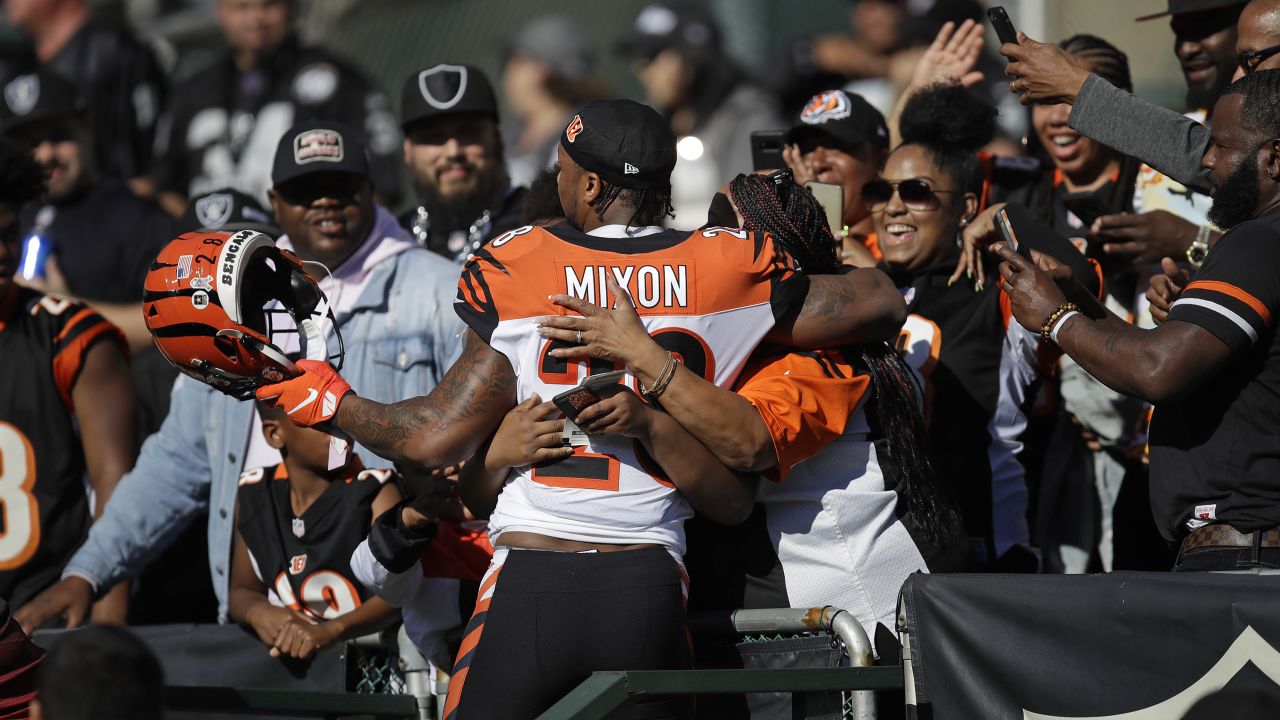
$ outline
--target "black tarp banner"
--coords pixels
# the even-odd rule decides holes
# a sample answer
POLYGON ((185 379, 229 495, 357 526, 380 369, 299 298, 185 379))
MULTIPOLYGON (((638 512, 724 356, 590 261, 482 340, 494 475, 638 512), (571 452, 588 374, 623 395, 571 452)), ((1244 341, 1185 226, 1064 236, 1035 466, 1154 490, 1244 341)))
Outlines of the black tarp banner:
POLYGON ((1280 717, 1280 576, 1224 573, 1121 573, 1082 576, 974 575, 915 575, 903 586, 899 614, 907 663, 908 715, 924 719, 1061 720, 1176 720, 1183 717, 1219 720, 1240 717, 1280 717))

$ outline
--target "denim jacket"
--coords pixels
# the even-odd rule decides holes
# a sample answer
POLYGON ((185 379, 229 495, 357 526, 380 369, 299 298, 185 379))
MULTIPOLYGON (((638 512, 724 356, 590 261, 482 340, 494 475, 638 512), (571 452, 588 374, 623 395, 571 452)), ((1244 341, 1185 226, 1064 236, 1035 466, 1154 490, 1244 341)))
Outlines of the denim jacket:
MULTIPOLYGON (((219 621, 226 622, 236 489, 247 449, 254 403, 236 400, 182 375, 172 390, 170 411, 160 430, 145 441, 134 469, 124 476, 81 547, 62 574, 83 577, 101 592, 122 579, 137 575, 145 565, 170 544, 198 511, 208 510, 209 566, 219 606, 219 621)), ((429 393, 460 353, 462 324, 452 309, 459 272, 457 265, 416 247, 396 255, 375 268, 354 307, 336 316, 347 350, 342 375, 359 395, 382 402, 392 402, 429 393)), ((384 467, 390 464, 357 444, 355 450, 369 467, 384 467)))

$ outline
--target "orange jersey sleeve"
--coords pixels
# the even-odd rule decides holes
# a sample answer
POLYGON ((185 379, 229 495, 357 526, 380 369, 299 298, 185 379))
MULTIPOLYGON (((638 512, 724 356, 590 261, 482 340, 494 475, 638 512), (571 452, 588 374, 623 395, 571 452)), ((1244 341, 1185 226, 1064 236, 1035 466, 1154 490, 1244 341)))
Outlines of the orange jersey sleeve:
POLYGON ((91 309, 76 302, 47 295, 43 300, 34 306, 32 312, 48 314, 56 327, 56 333, 52 339, 51 358, 52 370, 61 400, 68 411, 74 411, 72 390, 83 367, 83 362, 90 349, 100 340, 109 340, 117 343, 124 354, 128 356, 128 346, 121 331, 91 309))
POLYGON ((794 465, 814 455, 844 432, 850 417, 867 395, 870 379, 856 370, 835 350, 812 352, 797 352, 763 357, 750 363, 739 377, 737 392, 753 404, 770 432, 779 462, 776 469, 768 473, 771 479, 783 480, 794 465))

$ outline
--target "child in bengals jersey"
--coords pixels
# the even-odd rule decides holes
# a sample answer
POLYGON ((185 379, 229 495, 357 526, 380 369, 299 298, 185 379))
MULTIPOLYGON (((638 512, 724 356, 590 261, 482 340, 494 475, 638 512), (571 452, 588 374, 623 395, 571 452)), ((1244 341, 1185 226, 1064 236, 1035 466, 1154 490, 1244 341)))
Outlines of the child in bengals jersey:
POLYGON ((263 434, 269 445, 281 451, 283 463, 242 473, 237 496, 236 538, 232 564, 229 610, 232 620, 249 625, 273 654, 305 659, 327 645, 374 631, 399 615, 397 609, 372 594, 358 583, 349 563, 353 551, 364 539, 373 520, 402 499, 391 470, 365 470, 355 454, 343 467, 328 470, 329 435, 292 424, 280 409, 260 407, 263 434))

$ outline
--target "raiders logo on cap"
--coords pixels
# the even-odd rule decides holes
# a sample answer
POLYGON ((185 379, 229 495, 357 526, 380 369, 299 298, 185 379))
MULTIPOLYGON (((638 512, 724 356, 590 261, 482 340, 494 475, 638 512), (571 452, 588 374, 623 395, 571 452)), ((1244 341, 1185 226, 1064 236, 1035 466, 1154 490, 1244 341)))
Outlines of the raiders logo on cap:
POLYGON ((344 155, 344 145, 342 135, 336 131, 325 129, 316 129, 301 133, 294 139, 294 161, 298 166, 313 162, 342 162, 344 155))
POLYGON ((468 70, 465 66, 441 64, 419 72, 418 83, 423 97, 432 107, 442 110, 447 110, 455 106, 465 95, 468 81, 468 70))
POLYGON ((33 73, 16 77, 4 87, 4 95, 7 106, 16 115, 26 115, 36 106, 40 95, 40 81, 38 76, 33 73))
POLYGON ((195 201, 195 212, 198 220, 203 228, 215 230, 221 227, 230 219, 234 205, 231 195, 224 193, 212 193, 195 201))
POLYGON ((851 104, 849 98, 843 91, 833 90, 820 93, 811 98, 802 111, 800 117, 801 122, 808 124, 821 124, 831 120, 837 120, 849 117, 851 110, 851 104))
POLYGON ((583 124, 579 115, 576 115, 567 127, 565 132, 567 141, 572 144, 576 139, 583 129, 583 124))

